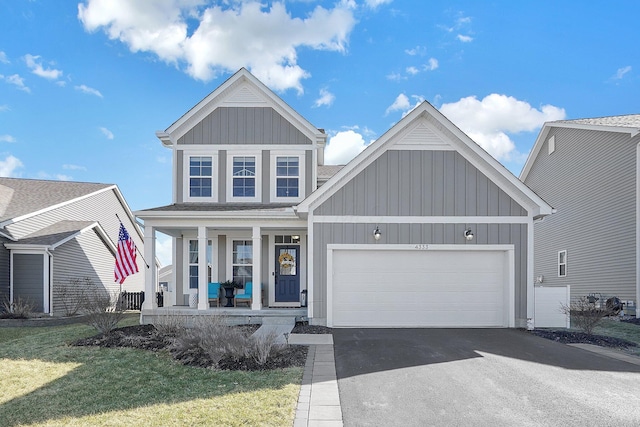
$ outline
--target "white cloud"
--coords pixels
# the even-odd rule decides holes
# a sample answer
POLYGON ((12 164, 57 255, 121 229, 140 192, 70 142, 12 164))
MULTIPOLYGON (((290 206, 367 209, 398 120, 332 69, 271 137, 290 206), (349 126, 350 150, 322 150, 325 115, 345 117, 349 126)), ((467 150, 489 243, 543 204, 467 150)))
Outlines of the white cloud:
POLYGON ((428 61, 428 63, 423 65, 423 69, 427 71, 431 71, 435 70, 439 67, 439 63, 437 59, 435 58, 430 58, 428 61))
POLYGON ((156 256, 160 262, 162 266, 167 266, 172 264, 172 238, 169 236, 160 233, 156 233, 156 256))
POLYGON ((385 115, 389 114, 391 112, 401 110, 405 110, 409 108, 410 108, 410 102, 408 97, 403 93, 402 93, 397 96, 392 105, 389 106, 386 110, 385 115))
POLYGON ((84 85, 75 86, 75 89, 83 93, 96 96, 102 98, 103 98, 103 95, 96 89, 87 86, 83 84, 84 85))
POLYGON ((335 99, 335 95, 331 93, 326 89, 322 88, 324 89, 320 89, 320 96, 319 98, 315 100, 314 105, 315 107, 319 107, 324 105, 327 106, 331 106, 333 103, 335 99))
POLYGON ((416 55, 422 56, 426 54, 426 47, 421 46, 417 46, 414 48, 405 50, 405 53, 411 56, 418 56, 416 55))
POLYGON ((99 129, 107 139, 112 140, 114 139, 114 135, 110 130, 105 127, 99 127, 99 129))
POLYGON ((152 52, 165 62, 182 66, 189 75, 198 80, 208 81, 223 72, 234 71, 242 67, 248 67, 256 77, 275 90, 296 89, 300 94, 303 90, 301 80, 311 75, 297 64, 297 50, 302 47, 320 50, 344 52, 348 41, 348 37, 356 22, 353 13, 355 2, 343 0, 330 9, 317 6, 303 18, 293 17, 283 2, 275 2, 269 5, 255 0, 223 2, 210 6, 203 0, 166 0, 150 2, 132 2, 128 0, 89 0, 78 5, 78 16, 87 31, 103 30, 110 39, 118 40, 127 45, 132 52, 152 52))
POLYGON ((77 165, 69 164, 65 164, 61 167, 65 170, 77 170, 86 171, 87 169, 86 167, 77 165))
POLYGON ((459 34, 458 33, 457 38, 458 40, 464 43, 470 42, 473 41, 473 38, 470 36, 459 34))
POLYGON ((64 73, 60 70, 49 68, 45 69, 42 64, 40 60, 41 56, 35 56, 27 53, 24 57, 27 67, 31 69, 32 73, 44 78, 51 80, 57 80, 64 73))
POLYGON ((23 165, 22 162, 17 158, 12 155, 8 155, 4 160, 0 160, 0 176, 5 177, 16 177, 16 170, 24 166, 23 165))
POLYGON ((380 6, 385 4, 389 4, 394 0, 365 0, 365 2, 366 6, 372 9, 375 9, 380 6))
POLYGON ((509 96, 498 94, 491 94, 480 100, 473 96, 463 98, 454 103, 443 104, 439 109, 443 114, 477 143, 498 160, 510 160, 520 155, 517 151, 514 143, 508 135, 523 132, 531 132, 541 127, 545 121, 561 120, 565 118, 566 114, 564 109, 550 105, 544 105, 539 109, 534 108, 528 103, 509 96))
POLYGON ((15 74, 10 76, 6 76, 0 75, 0 79, 4 79, 6 82, 15 86, 20 90, 24 91, 28 93, 31 93, 31 89, 24 84, 24 79, 17 74, 15 74))
POLYGON ((5 52, 4 51, 0 51, 0 63, 9 64, 10 62, 7 57, 5 52))
POLYGON ((6 134, 4 135, 0 135, 0 142, 5 142, 12 143, 16 142, 16 140, 13 136, 6 134))
POLYGON ((632 67, 630 66, 624 66, 626 67, 619 68, 616 73, 612 78, 616 80, 620 80, 621 79, 628 73, 632 70, 632 67))
POLYGON ((330 138, 325 150, 325 164, 332 165, 343 165, 347 163, 364 150, 367 145, 361 134, 357 133, 352 130, 339 132, 330 138))
POLYGON ((386 76, 387 80, 396 81, 406 80, 406 77, 399 73, 391 73, 386 76))
POLYGON ((406 72, 411 75, 415 75, 419 73, 419 72, 418 68, 414 67, 415 66, 411 66, 406 68, 406 72))

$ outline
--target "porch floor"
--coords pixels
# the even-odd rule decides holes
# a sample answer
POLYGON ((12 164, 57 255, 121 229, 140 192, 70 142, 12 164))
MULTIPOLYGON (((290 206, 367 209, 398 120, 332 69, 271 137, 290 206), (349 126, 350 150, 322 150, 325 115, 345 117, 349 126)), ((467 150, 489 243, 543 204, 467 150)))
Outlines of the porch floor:
POLYGON ((228 320, 230 324, 262 324, 264 318, 293 318, 297 321, 308 321, 308 312, 307 307, 297 308, 271 308, 265 307, 259 310, 253 310, 247 307, 214 307, 204 310, 200 310, 186 306, 172 306, 170 307, 161 307, 149 310, 145 309, 141 310, 140 324, 152 324, 157 318, 167 316, 175 316, 189 318, 194 318, 200 316, 225 316, 228 320))

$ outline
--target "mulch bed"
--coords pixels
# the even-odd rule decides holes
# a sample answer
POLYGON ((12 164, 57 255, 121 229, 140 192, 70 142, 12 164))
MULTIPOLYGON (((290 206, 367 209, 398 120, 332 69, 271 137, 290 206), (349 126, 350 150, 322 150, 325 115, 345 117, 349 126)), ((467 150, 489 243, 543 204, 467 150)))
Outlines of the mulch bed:
MULTIPOLYGON (((124 347, 152 351, 159 351, 166 350, 172 353, 173 357, 184 365, 200 367, 210 367, 212 362, 205 352, 198 348, 178 352, 172 351, 172 339, 159 333, 153 325, 135 325, 116 329, 108 334, 99 334, 86 338, 77 340, 71 345, 80 346, 96 346, 108 348, 124 347)), ((261 365, 251 358, 231 359, 223 359, 218 364, 218 369, 229 370, 243 370, 248 371, 278 369, 299 366, 304 366, 308 351, 308 347, 299 345, 289 345, 270 357, 265 364, 261 365)), ((305 322, 298 322, 292 331, 293 334, 318 334, 331 333, 331 328, 320 326, 309 325, 305 322)), ((251 333, 257 329, 260 325, 243 325, 237 327, 242 328, 251 333)))
POLYGON ((612 348, 627 349, 633 347, 637 347, 637 344, 626 340, 617 338, 597 335, 589 335, 583 332, 561 330, 541 329, 536 329, 529 332, 535 335, 558 342, 566 344, 575 343, 581 343, 597 345, 599 346, 612 348))

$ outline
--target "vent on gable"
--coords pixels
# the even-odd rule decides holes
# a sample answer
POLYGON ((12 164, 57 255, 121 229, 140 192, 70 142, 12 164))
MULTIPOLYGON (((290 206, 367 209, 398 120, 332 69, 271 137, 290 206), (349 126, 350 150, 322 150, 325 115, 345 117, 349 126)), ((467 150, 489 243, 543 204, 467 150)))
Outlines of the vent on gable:
POLYGON ((548 142, 548 153, 549 155, 553 153, 555 150, 555 135, 549 138, 547 142, 548 142))
POLYGON ((418 149, 427 150, 451 150, 453 149, 448 143, 444 141, 428 127, 423 124, 419 124, 407 134, 402 137, 398 142, 394 144, 394 149, 399 149, 414 150, 418 149))
POLYGON ((226 99, 225 102, 227 104, 231 103, 232 104, 263 103, 266 101, 254 92, 248 87, 242 87, 226 99))

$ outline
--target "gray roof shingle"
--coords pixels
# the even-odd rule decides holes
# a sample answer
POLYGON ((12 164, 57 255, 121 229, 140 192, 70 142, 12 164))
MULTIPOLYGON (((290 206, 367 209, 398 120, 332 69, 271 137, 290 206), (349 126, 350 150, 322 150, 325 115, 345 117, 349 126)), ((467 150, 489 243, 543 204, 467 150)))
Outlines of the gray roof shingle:
POLYGON ((570 120, 561 120, 553 123, 559 123, 578 124, 599 126, 620 127, 640 128, 640 114, 633 114, 629 115, 612 116, 593 118, 589 118, 570 120))
POLYGON ((0 222, 4 222, 10 219, 18 217, 69 201, 113 186, 113 184, 107 184, 61 181, 36 180, 0 177, 0 222))
POLYGON ((20 244, 42 245, 49 246, 53 245, 75 234, 94 223, 90 221, 68 221, 60 221, 33 233, 20 240, 20 244))

